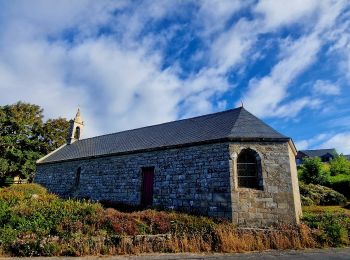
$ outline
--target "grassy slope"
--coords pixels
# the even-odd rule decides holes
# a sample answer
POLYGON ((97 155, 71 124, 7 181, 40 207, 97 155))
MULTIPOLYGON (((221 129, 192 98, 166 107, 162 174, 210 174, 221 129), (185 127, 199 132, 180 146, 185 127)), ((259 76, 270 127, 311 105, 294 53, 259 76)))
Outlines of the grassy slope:
MULTIPOLYGON (((337 234, 337 229, 330 231, 325 229, 323 225, 316 223, 323 223, 324 219, 319 220, 313 212, 307 213, 306 223, 313 225, 311 229, 303 224, 297 227, 282 227, 278 230, 261 231, 235 229, 237 228, 227 221, 189 215, 180 213, 149 210, 130 213, 125 213, 112 209, 105 209, 99 204, 86 201, 66 200, 61 199, 35 184, 24 184, 0 189, 0 255, 28 256, 43 255, 47 256, 66 255, 72 255, 76 256, 85 255, 115 254, 151 252, 237 252, 272 249, 293 249, 334 245, 347 245, 348 241, 343 239, 344 233, 340 234, 341 239, 334 244, 332 240, 337 234), (163 236, 149 236, 147 235, 166 234, 163 236)), ((330 226, 335 225, 327 220, 330 226)))

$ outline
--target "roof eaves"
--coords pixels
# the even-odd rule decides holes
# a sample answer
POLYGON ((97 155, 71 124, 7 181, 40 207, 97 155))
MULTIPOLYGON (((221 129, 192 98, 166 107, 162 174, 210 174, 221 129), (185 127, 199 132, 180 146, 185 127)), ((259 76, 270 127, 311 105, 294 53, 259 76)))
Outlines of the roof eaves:
POLYGON ((62 145, 50 153, 45 156, 41 158, 36 161, 36 164, 41 164, 42 160, 43 162, 44 160, 52 155, 67 145, 66 143, 62 145))

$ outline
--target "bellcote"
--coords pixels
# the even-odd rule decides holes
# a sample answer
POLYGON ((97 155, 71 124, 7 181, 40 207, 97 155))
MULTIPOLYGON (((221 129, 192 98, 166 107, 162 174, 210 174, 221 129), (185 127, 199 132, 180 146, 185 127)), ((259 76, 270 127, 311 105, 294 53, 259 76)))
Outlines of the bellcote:
POLYGON ((76 141, 81 139, 82 133, 82 131, 84 127, 84 123, 81 117, 80 109, 78 108, 75 118, 70 120, 70 127, 69 132, 67 138, 67 144, 71 144, 76 141))

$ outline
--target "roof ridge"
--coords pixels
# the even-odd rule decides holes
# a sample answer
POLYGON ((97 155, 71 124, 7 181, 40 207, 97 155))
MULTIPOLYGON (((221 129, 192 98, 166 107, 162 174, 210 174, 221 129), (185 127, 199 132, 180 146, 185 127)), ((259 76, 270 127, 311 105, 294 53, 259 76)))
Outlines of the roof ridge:
POLYGON ((256 120, 266 126, 271 130, 277 134, 278 134, 284 137, 288 138, 290 138, 282 134, 274 128, 270 126, 270 125, 266 123, 262 120, 251 113, 242 106, 242 107, 236 108, 241 110, 240 111, 234 124, 231 130, 232 132, 235 127, 237 123, 238 124, 239 119, 242 113, 242 111, 245 111, 247 113, 256 120))
POLYGON ((234 123, 232 128, 231 129, 231 133, 232 131, 236 125, 239 118, 241 114, 242 110, 243 108, 244 110, 243 106, 240 107, 236 109, 239 109, 239 112, 237 117, 234 123))
POLYGON ((146 126, 130 129, 120 131, 111 133, 94 136, 92 137, 84 138, 73 143, 73 144, 76 143, 95 138, 100 137, 117 134, 120 133, 142 129, 158 126, 164 125, 176 122, 179 122, 187 120, 191 120, 203 117, 211 116, 229 112, 240 109, 242 107, 237 107, 239 108, 234 108, 226 110, 208 114, 198 116, 187 118, 180 119, 166 122, 161 123, 152 125, 146 126))
POLYGON ((308 149, 300 150, 301 152, 304 151, 313 151, 328 150, 337 150, 334 148, 321 148, 319 149, 308 149))

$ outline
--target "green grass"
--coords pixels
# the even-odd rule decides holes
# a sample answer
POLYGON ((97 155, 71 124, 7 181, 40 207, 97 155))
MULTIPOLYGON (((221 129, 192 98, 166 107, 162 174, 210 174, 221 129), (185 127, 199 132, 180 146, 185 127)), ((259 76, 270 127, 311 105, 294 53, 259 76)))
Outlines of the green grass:
POLYGON ((316 206, 312 205, 314 206, 303 206, 303 213, 306 214, 324 214, 328 213, 333 214, 344 214, 348 216, 350 219, 350 210, 346 207, 348 207, 348 205, 342 206, 316 206))
POLYGON ((330 183, 332 183, 344 181, 350 181, 350 175, 344 174, 339 174, 334 176, 328 175, 327 178, 330 183))

